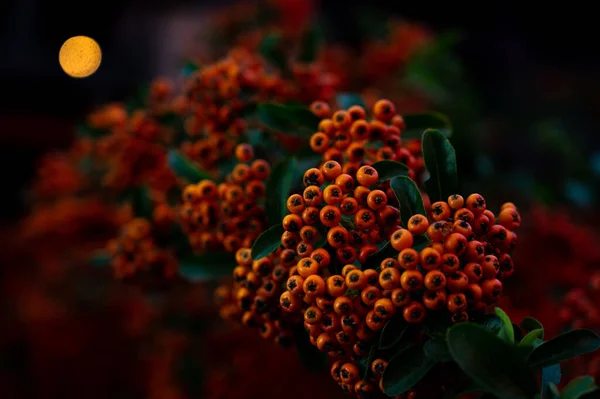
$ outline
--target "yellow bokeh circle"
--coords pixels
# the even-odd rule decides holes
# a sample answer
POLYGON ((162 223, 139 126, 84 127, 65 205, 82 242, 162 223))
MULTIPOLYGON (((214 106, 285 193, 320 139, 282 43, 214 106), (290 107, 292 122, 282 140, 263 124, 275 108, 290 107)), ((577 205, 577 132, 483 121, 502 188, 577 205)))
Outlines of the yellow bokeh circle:
POLYGON ((74 78, 82 78, 90 76, 99 68, 102 57, 102 53, 100 47, 96 41, 89 37, 85 36, 76 36, 70 38, 64 42, 59 51, 59 62, 65 73, 74 78))

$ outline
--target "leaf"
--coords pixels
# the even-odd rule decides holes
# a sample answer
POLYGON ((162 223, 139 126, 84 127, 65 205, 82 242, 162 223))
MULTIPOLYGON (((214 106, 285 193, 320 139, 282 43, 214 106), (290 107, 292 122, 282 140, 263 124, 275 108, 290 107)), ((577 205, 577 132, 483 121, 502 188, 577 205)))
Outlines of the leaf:
POLYGON ((211 180, 213 176, 193 165, 190 160, 177 150, 172 150, 169 151, 167 158, 167 162, 174 174, 190 183, 193 184, 200 182, 202 180, 211 180))
POLYGON ((352 106, 357 105, 361 106, 365 109, 365 104, 360 94, 356 93, 341 93, 337 95, 336 100, 337 104, 340 109, 347 109, 352 106))
POLYGON ((300 49, 298 57, 298 61, 302 63, 309 63, 314 62, 318 54, 319 48, 323 41, 323 36, 320 30, 318 25, 315 24, 309 28, 302 36, 300 44, 300 49))
POLYGON ((527 360, 528 366, 537 368, 559 363, 586 353, 594 351, 600 347, 600 338, 594 331, 586 329, 576 329, 559 335, 550 340, 543 343, 532 351, 527 360))
POLYGON ((524 337, 523 331, 522 330, 519 325, 515 324, 516 323, 511 323, 513 327, 514 337, 514 342, 520 342, 524 337))
POLYGON ((529 345, 529 346, 533 345, 533 342, 537 339, 543 340, 544 334, 544 329, 535 329, 537 330, 533 330, 526 334, 520 342, 520 345, 529 345))
POLYGON ((425 355, 423 349, 423 345, 414 345, 391 359, 384 372, 382 384, 385 392, 388 396, 395 396, 403 394, 411 388, 421 380, 435 364, 435 361, 425 355))
POLYGON ((535 318, 529 317, 525 317, 520 324, 521 328, 522 328, 527 332, 529 332, 538 329, 543 329, 543 325, 537 320, 535 318))
POLYGON ((379 349, 387 349, 391 348, 397 344, 402 338, 404 334, 408 328, 408 324, 406 322, 403 317, 395 317, 388 321, 382 330, 381 335, 379 342, 379 349))
POLYGON ((573 379, 564 387, 560 393, 560 399, 574 399, 578 398, 583 394, 593 390, 596 388, 593 377, 589 376, 581 376, 573 379))
POLYGON ((265 189, 267 194, 265 208, 269 225, 279 224, 287 213, 287 207, 286 203, 292 189, 294 177, 297 167, 297 159, 294 157, 289 157, 274 164, 269 177, 266 182, 265 189))
POLYGON ((393 257, 397 256, 397 252, 391 245, 387 240, 384 246, 378 251, 369 256, 366 261, 362 266, 361 270, 373 269, 377 269, 380 265, 383 260, 389 257, 393 257))
POLYGON ((549 366, 542 369, 541 378, 541 399, 558 398, 559 395, 552 391, 551 384, 555 387, 560 384, 561 376, 561 369, 559 364, 549 366))
POLYGON ((281 244, 281 237, 285 230, 281 224, 277 224, 268 229, 261 234, 255 241, 252 247, 251 252, 253 260, 258 260, 270 254, 278 248, 281 244))
POLYGON ((236 264, 234 254, 221 252, 211 253, 201 255, 193 255, 184 257, 180 261, 179 274, 190 281, 201 281, 210 280, 221 277, 230 276, 236 264))
POLYGON ((376 357, 377 356, 378 348, 376 344, 375 344, 371 346, 366 362, 365 373, 364 371, 363 378, 365 380, 367 380, 371 370, 370 371, 370 366, 373 361, 376 357))
POLYGON ((425 354, 433 360, 440 362, 447 362, 452 360, 452 357, 449 352, 445 336, 439 335, 427 341, 424 345, 424 350, 425 354))
POLYGON ((392 179, 398 176, 408 176, 409 168, 405 164, 398 162, 386 160, 382 160, 373 164, 372 167, 376 169, 378 173, 379 178, 379 182, 381 182, 392 179))
POLYGON ((427 112, 429 113, 408 114, 402 116, 406 126, 406 129, 402 133, 402 139, 421 139, 423 132, 427 129, 435 129, 437 130, 446 137, 450 137, 452 133, 452 126, 450 120, 443 114, 436 112, 427 112))
POLYGON ((286 57, 285 53, 282 47, 282 39, 281 35, 275 33, 271 33, 265 37, 259 45, 259 52, 268 62, 282 71, 287 71, 288 69, 286 57))
POLYGON ((485 328, 495 333, 496 334, 502 329, 503 325, 503 320, 496 314, 486 314, 478 324, 479 324, 485 328))
POLYGON ((501 329, 498 334, 498 336, 507 341, 511 343, 515 343, 514 334, 514 329, 511 321, 507 314, 500 308, 496 307, 495 310, 496 315, 502 320, 503 324, 501 329))
POLYGON ((149 220, 152 220, 154 206, 150 196, 150 193, 148 188, 144 186, 133 188, 131 192, 131 202, 132 210, 135 216, 135 217, 142 218, 149 220))
POLYGON ((303 324, 298 324, 293 330, 293 337, 297 353, 303 365, 311 372, 317 372, 324 371, 327 367, 326 356, 325 352, 322 352, 310 342, 308 334, 302 325, 303 324))
POLYGON ((449 350, 453 358, 463 371, 487 392, 493 392, 499 399, 525 399, 533 397, 538 388, 535 377, 531 370, 527 367, 521 354, 514 346, 498 337, 492 332, 479 325, 471 323, 462 323, 454 326, 447 331, 447 339, 449 350))
POLYGON ((429 129, 424 132, 422 140, 422 150, 426 167, 431 177, 425 183, 425 187, 432 203, 438 201, 447 199, 450 195, 458 193, 458 181, 455 151, 448 139, 439 131, 429 129))
POLYGON ((188 77, 200 68, 198 64, 192 61, 189 61, 183 66, 182 71, 183 76, 187 78, 188 77))
POLYGON ((426 215, 426 213, 421 194, 415 183, 409 178, 405 176, 399 176, 392 179, 390 185, 399 203, 401 223, 406 226, 410 217, 416 214, 426 215))
POLYGON ((97 267, 101 268, 108 267, 110 264, 111 258, 108 252, 101 250, 94 252, 91 258, 90 257, 90 262, 93 267, 97 267))
POLYGON ((270 129, 284 134, 308 138, 317 131, 320 120, 317 116, 312 113, 309 108, 303 106, 293 105, 282 105, 271 103, 262 103, 257 106, 258 117, 260 121, 270 129))
POLYGON ((595 388, 582 394, 577 398, 579 399, 599 399, 600 397, 600 388, 595 388))

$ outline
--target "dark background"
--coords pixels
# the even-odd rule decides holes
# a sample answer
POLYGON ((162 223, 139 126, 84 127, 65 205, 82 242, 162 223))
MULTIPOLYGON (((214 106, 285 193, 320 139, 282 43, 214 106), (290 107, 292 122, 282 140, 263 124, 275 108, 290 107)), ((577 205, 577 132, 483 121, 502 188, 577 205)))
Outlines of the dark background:
MULTIPOLYGON (((157 46, 169 14, 185 8, 207 9, 232 3, 220 1, 141 1, 66 2, 38 0, 4 0, 0 6, 0 131, 0 166, 4 172, 3 197, 9 204, 2 208, 1 217, 4 222, 15 221, 24 210, 22 192, 33 172, 36 158, 50 149, 67 147, 72 133, 70 126, 95 104, 121 99, 161 71, 156 64, 157 46), (60 68, 57 61, 59 47, 69 37, 80 34, 95 38, 103 49, 103 60, 100 69, 90 78, 79 80, 69 78, 60 68)), ((573 2, 563 6, 520 4, 490 4, 462 7, 450 3, 371 1, 368 6, 388 13, 424 22, 436 30, 457 29, 464 33, 464 39, 458 48, 458 53, 464 64, 469 81, 478 92, 484 116, 497 120, 499 128, 509 130, 506 135, 515 157, 524 158, 517 138, 530 132, 528 122, 547 117, 561 117, 576 133, 580 144, 592 154, 596 146, 597 111, 600 107, 598 70, 600 51, 596 43, 598 36, 594 12, 573 2)), ((357 25, 364 1, 326 1, 316 2, 331 39, 352 44, 359 41, 357 25)))

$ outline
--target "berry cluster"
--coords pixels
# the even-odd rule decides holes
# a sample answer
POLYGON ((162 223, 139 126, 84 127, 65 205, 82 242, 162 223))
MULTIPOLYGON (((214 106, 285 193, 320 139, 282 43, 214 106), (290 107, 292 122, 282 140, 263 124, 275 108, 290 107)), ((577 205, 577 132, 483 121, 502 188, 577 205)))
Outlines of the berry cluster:
POLYGON ((119 237, 110 241, 107 246, 108 251, 111 257, 110 263, 116 276, 120 278, 130 277, 139 272, 157 272, 161 273, 168 278, 174 276, 177 270, 178 264, 171 254, 157 246, 156 242, 152 235, 152 225, 148 220, 137 218, 122 226, 119 237))
POLYGON ((249 247, 263 230, 266 224, 266 218, 264 208, 265 186, 264 182, 270 172, 270 166, 267 161, 260 159, 252 161, 254 157, 254 149, 248 144, 239 144, 235 150, 235 156, 239 162, 222 183, 218 184, 211 180, 203 180, 198 183, 185 187, 183 194, 183 204, 180 211, 180 219, 192 247, 197 252, 203 252, 211 250, 224 250, 228 252, 234 252, 242 247, 249 247))
POLYGON ((311 103, 311 111, 321 119, 318 128, 318 132, 314 133, 310 139, 310 145, 313 151, 322 154, 322 162, 335 161, 341 164, 343 173, 353 176, 361 166, 370 164, 380 160, 390 160, 404 163, 410 170, 410 177, 415 179, 424 168, 424 163, 421 155, 420 140, 411 140, 408 145, 403 145, 401 133, 406 127, 402 117, 396 114, 395 105, 388 100, 382 99, 375 103, 372 110, 373 118, 368 120, 365 108, 357 105, 351 107, 346 110, 340 110, 333 112, 325 102, 319 101, 311 103))

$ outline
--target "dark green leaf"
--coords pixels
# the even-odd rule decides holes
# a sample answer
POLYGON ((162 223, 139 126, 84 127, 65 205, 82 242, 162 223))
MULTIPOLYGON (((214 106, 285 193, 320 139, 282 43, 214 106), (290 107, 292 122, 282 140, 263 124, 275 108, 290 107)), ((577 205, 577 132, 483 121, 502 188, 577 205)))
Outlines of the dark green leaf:
POLYGON ((409 168, 405 164, 398 162, 386 160, 382 160, 373 164, 372 167, 376 169, 378 173, 379 178, 379 182, 381 182, 392 179, 398 176, 408 176, 409 168))
POLYGON ((501 329, 498 334, 498 336, 507 341, 513 344, 515 340, 514 337, 514 329, 511 321, 507 314, 500 308, 496 307, 495 310, 496 315, 502 320, 503 324, 501 329))
POLYGON ((341 109, 347 109, 352 106, 357 105, 365 107, 365 103, 360 94, 356 93, 340 93, 336 98, 337 105, 341 109))
POLYGON ((401 223, 406 226, 410 217, 416 214, 426 215, 426 213, 421 194, 415 183, 409 178, 405 176, 400 176, 392 179, 390 185, 399 203, 399 208, 401 219, 401 223))
POLYGON ((600 388, 595 388, 582 394, 577 398, 579 399, 600 399, 600 388))
POLYGON ((445 136, 448 137, 452 134, 452 127, 448 118, 443 114, 436 112, 428 112, 430 113, 408 114, 403 116, 406 128, 402 133, 402 139, 420 139, 424 131, 428 129, 436 129, 445 136))
POLYGON ((513 327, 514 337, 514 342, 520 342, 524 337, 523 331, 522 330, 519 325, 515 324, 516 323, 511 323, 513 327))
POLYGON ((503 321, 498 315, 494 314, 487 314, 483 316, 483 318, 477 323, 479 324, 493 332, 497 334, 502 328, 503 326, 503 321))
POLYGON ((279 224, 288 212, 286 203, 291 191, 294 181, 294 177, 297 167, 297 159, 294 157, 290 157, 274 164, 265 187, 267 195, 265 208, 269 225, 279 224))
POLYGON ((186 63, 182 69, 182 73, 184 77, 188 77, 193 73, 199 69, 199 65, 192 61, 190 61, 186 63))
POLYGON ((110 263, 111 258, 108 252, 101 250, 93 253, 92 258, 91 256, 90 262, 93 267, 97 267, 102 268, 107 267, 111 264, 110 263))
POLYGON ((93 138, 98 138, 110 132, 110 129, 101 129, 95 128, 87 124, 83 123, 76 127, 76 133, 78 137, 93 138))
POLYGON ((520 342, 521 345, 533 345, 533 342, 537 339, 543 339, 544 335, 544 330, 542 329, 537 329, 529 332, 523 338, 520 342))
POLYGON ((539 321, 534 318, 530 317, 525 317, 521 323, 520 324, 521 328, 527 332, 528 332, 539 329, 543 329, 542 325, 539 321))
POLYGON ((285 230, 281 224, 277 224, 268 229, 261 234, 255 241, 252 247, 251 252, 253 260, 258 260, 270 254, 278 248, 281 244, 281 237, 285 230))
POLYGON ((550 384, 553 384, 555 387, 560 384, 561 376, 561 369, 559 364, 549 366, 542 369, 541 378, 541 399, 554 399, 559 397, 552 390, 550 384))
POLYGON ((282 105, 271 103, 262 103, 257 106, 258 115, 260 122, 270 129, 288 135, 303 137, 309 137, 317 131, 320 120, 317 116, 312 113, 309 108, 295 105, 282 105))
POLYGON ((309 63, 314 62, 317 57, 320 46, 323 40, 323 36, 321 30, 320 32, 319 26, 315 24, 308 29, 303 35, 301 39, 300 47, 300 51, 298 57, 298 61, 302 63, 309 63))
POLYGON ((399 317, 395 317, 388 321, 382 330, 381 335, 379 342, 379 349, 387 349, 391 348, 397 344, 402 338, 405 332, 409 328, 404 318, 400 315, 399 317))
POLYGON ((386 351, 387 358, 392 358, 402 353, 407 350, 414 345, 413 343, 418 341, 421 333, 421 329, 409 326, 403 333, 401 338, 393 347, 386 351))
POLYGON ((362 270, 373 269, 377 269, 380 265, 383 260, 389 257, 396 257, 398 252, 394 249, 388 241, 386 241, 384 246, 378 251, 368 257, 365 263, 362 267, 362 270))
POLYGON ((324 371, 327 367, 326 356, 325 352, 322 352, 310 342, 308 334, 301 323, 293 329, 293 336, 298 356, 305 367, 312 372, 319 372, 324 371))
POLYGON ((427 246, 431 241, 426 235, 416 235, 412 237, 414 238, 413 248, 414 249, 418 252, 419 252, 427 246))
POLYGON ((182 258, 180 262, 179 274, 190 281, 200 281, 209 280, 226 276, 230 276, 236 264, 234 254, 217 252, 219 253, 210 253, 202 255, 193 255, 182 258))
POLYGON ((363 374, 363 379, 366 381, 370 373, 370 366, 372 363, 376 358, 378 350, 378 348, 376 344, 375 344, 371 346, 366 362, 366 365, 365 370, 363 374))
POLYGON ((525 399, 533 397, 537 389, 537 385, 534 374, 525 364, 523 357, 516 347, 501 339, 485 328, 473 323, 462 323, 454 326, 447 331, 447 339, 449 350, 453 358, 463 371, 478 384, 488 392, 493 392, 499 399, 525 399))
POLYGON ((259 52, 269 63, 277 68, 282 71, 287 71, 288 67, 285 52, 283 48, 282 41, 282 37, 278 34, 273 33, 266 36, 262 41, 259 46, 259 52))
POLYGON ((449 352, 445 336, 439 335, 427 341, 424 345, 424 351, 427 356, 434 360, 438 362, 447 362, 452 360, 452 357, 449 352))
POLYGON ((425 164, 430 177, 425 183, 426 189, 432 203, 436 201, 445 200, 451 195, 458 193, 458 180, 455 151, 449 141, 443 134, 436 130, 427 129, 423 135, 422 142, 422 148, 425 164))
POLYGON ((406 392, 421 380, 435 364, 435 361, 426 356, 423 350, 423 345, 414 345, 391 359, 385 370, 382 383, 385 393, 389 396, 395 396, 400 395, 406 392))
POLYGON ((600 338, 594 331, 585 329, 577 329, 561 334, 550 340, 543 343, 532 351, 527 360, 528 364, 532 367, 542 367, 559 363, 586 353, 594 351, 600 347, 600 338))
POLYGON ((192 184, 194 184, 206 179, 211 181, 212 176, 194 165, 190 160, 177 150, 170 150, 167 157, 168 164, 174 174, 192 184))
POLYGON ((581 376, 573 379, 564 387, 560 393, 560 399, 574 399, 578 398, 583 394, 591 391, 596 388, 593 377, 589 376, 581 376))
POLYGON ((560 397, 560 393, 558 388, 555 384, 550 382, 550 383, 547 384, 547 392, 546 394, 548 398, 557 399, 560 397))
POLYGON ((150 193, 147 187, 142 186, 133 188, 131 192, 131 204, 133 213, 135 217, 142 218, 149 220, 152 220, 153 212, 153 204, 150 195, 150 193))

